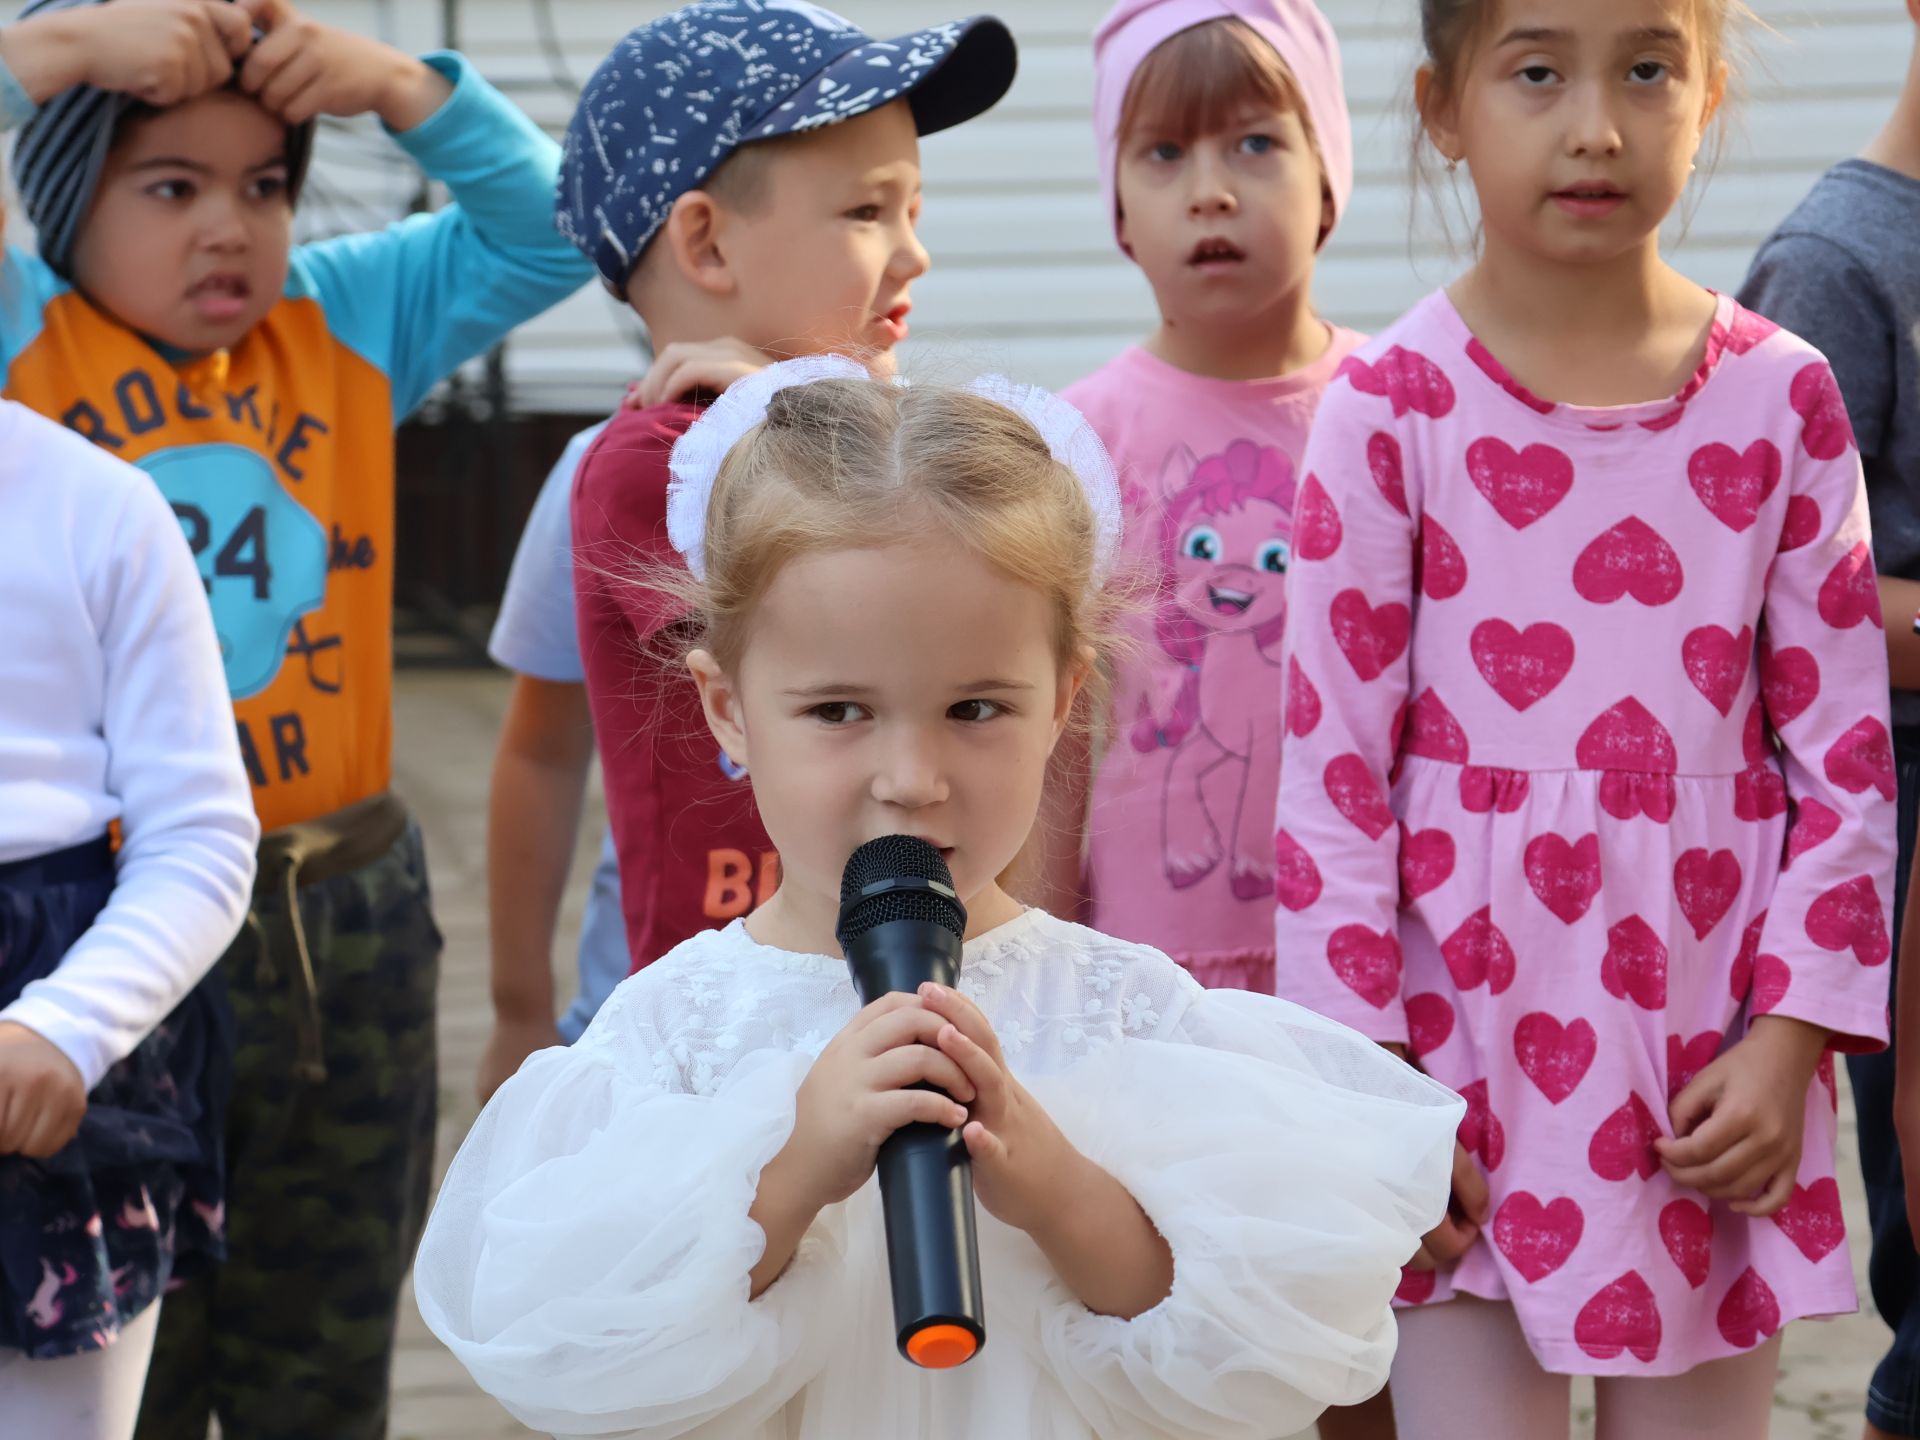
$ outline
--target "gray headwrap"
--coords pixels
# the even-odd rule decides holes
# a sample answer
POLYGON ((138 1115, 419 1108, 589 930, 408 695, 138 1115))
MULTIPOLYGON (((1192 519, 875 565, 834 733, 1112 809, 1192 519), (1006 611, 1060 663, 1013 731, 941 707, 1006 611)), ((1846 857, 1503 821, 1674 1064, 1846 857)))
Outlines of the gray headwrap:
MULTIPOLYGON (((13 176, 25 210, 36 230, 40 257, 59 274, 70 279, 72 252, 80 223, 89 208, 122 117, 141 103, 130 96, 81 84, 47 99, 18 132, 13 155, 13 176)), ((313 124, 287 129, 288 195, 296 202, 312 148, 313 124)), ((107 0, 30 0, 19 18, 96 3, 107 0)))

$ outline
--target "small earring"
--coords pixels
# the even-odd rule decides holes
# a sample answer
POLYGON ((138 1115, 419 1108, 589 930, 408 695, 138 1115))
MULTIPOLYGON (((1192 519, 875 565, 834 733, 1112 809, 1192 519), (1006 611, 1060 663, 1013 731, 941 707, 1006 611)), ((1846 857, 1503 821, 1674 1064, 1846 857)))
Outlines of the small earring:
POLYGON ((1456 173, 1460 162, 1457 157, 1448 157, 1446 164, 1446 169, 1449 174, 1456 173))

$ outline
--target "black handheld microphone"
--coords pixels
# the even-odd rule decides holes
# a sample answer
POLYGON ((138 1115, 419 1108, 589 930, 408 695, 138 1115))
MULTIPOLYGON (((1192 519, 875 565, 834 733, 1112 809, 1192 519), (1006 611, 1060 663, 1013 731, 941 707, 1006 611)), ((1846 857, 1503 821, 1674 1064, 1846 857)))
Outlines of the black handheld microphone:
MULTIPOLYGON (((959 1131, 918 1121, 902 1127, 880 1146, 878 1161, 898 1348, 907 1359, 926 1368, 951 1368, 971 1359, 985 1341, 970 1159, 959 1131)), ((915 992, 927 980, 952 988, 959 976, 966 915, 940 851, 920 839, 896 835, 869 841, 854 852, 844 870, 836 936, 845 953, 863 1007, 891 991, 915 992)))

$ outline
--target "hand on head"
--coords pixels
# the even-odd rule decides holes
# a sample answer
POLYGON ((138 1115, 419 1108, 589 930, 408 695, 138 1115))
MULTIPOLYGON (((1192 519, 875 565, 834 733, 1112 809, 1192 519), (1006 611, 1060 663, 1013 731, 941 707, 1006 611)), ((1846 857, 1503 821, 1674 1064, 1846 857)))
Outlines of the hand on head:
MULTIPOLYGON (((235 66, 253 44, 253 23, 244 8, 216 0, 115 0, 112 6, 96 6, 46 15, 45 20, 67 22, 84 58, 84 73, 64 78, 68 85, 77 81, 130 96, 149 106, 175 106, 231 81, 235 66)), ((44 100, 66 85, 51 82, 38 87, 23 78, 35 100, 44 100)))
POLYGON ((431 114, 448 94, 447 82, 424 64, 377 41, 317 22, 286 0, 115 0, 34 15, 10 30, 0 52, 33 99, 42 101, 78 82, 127 96, 159 109, 182 104, 233 83, 287 125, 300 125, 320 115, 350 116, 373 111, 396 130, 410 128, 431 114), (78 57, 78 65, 61 63, 63 53, 78 57))
POLYGON ((425 64, 379 41, 319 22, 299 11, 287 0, 234 0, 234 8, 244 9, 261 35, 239 70, 239 87, 288 125, 300 125, 321 116, 350 117, 373 112, 393 130, 409 130, 429 117, 451 91, 447 81, 425 64))

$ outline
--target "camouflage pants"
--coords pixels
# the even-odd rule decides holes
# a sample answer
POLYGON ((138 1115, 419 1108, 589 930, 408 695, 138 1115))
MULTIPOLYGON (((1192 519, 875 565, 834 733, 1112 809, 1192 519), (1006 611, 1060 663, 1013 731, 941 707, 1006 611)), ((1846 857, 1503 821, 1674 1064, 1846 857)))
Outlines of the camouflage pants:
POLYGON ((211 1413, 228 1440, 384 1440, 399 1297, 424 1222, 431 1180, 436 1102, 435 1004, 441 937, 432 917, 421 835, 397 800, 383 796, 311 827, 295 826, 265 837, 252 912, 225 960, 238 1037, 234 1091, 228 1129, 228 1260, 166 1295, 137 1440, 205 1440, 211 1413))

